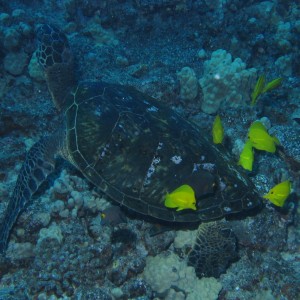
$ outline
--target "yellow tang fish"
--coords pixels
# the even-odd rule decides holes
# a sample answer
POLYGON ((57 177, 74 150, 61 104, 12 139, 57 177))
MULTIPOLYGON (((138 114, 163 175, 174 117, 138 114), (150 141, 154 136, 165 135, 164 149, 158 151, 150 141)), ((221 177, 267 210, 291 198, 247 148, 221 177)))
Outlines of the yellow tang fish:
POLYGON ((252 171, 252 168, 254 159, 254 155, 252 146, 252 142, 249 140, 247 140, 241 153, 240 156, 239 160, 238 165, 240 165, 245 169, 251 171, 252 171))
POLYGON ((270 135, 265 127, 261 122, 257 121, 255 121, 250 127, 248 133, 248 137, 251 142, 253 147, 258 150, 262 150, 273 153, 276 151, 276 145, 280 145, 280 143, 278 139, 277 138, 270 135))
POLYGON ((195 195, 194 191, 191 186, 185 184, 181 186, 176 189, 171 193, 166 195, 164 205, 169 208, 177 208, 177 212, 178 211, 185 209, 191 209, 196 210, 196 202, 195 195))
POLYGON ((263 196, 263 198, 267 199, 275 205, 281 207, 284 205, 285 201, 288 197, 291 192, 291 182, 288 180, 278 184, 272 188, 271 188, 269 192, 263 196))
POLYGON ((219 115, 218 114, 215 118, 212 129, 213 142, 216 144, 218 144, 222 143, 224 136, 224 131, 221 120, 219 115))
POLYGON ((267 85, 263 88, 262 93, 265 93, 274 89, 278 87, 282 82, 283 78, 277 78, 271 81, 272 82, 267 83, 267 85))
POLYGON ((256 104, 257 101, 259 96, 262 94, 265 83, 265 77, 264 75, 260 75, 258 79, 255 86, 253 91, 251 95, 251 104, 252 106, 256 104))
POLYGON ((251 94, 251 104, 252 106, 255 105, 260 95, 267 92, 272 90, 278 87, 281 83, 283 79, 281 78, 277 78, 265 84, 265 77, 264 75, 260 75, 258 79, 255 86, 253 91, 251 94))

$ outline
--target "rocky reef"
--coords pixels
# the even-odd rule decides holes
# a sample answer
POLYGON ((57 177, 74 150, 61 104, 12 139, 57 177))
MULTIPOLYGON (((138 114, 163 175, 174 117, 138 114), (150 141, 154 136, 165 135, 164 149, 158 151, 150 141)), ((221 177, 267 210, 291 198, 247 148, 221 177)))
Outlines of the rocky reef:
POLYGON ((270 134, 278 138, 281 145, 275 154, 257 151, 253 169, 249 175, 261 196, 277 183, 287 179, 292 181, 292 192, 283 208, 276 207, 265 199, 263 209, 255 215, 230 217, 215 222, 213 231, 204 224, 185 226, 155 222, 118 206, 100 192, 69 164, 58 158, 56 170, 39 190, 31 203, 22 213, 12 231, 6 256, 0 258, 0 299, 179 299, 217 299, 221 300, 242 299, 269 299, 296 300, 300 293, 300 268, 299 264, 300 218, 299 204, 300 186, 300 6, 298 1, 185 0, 93 1, 62 0, 22 1, 15 0, 0 2, 0 147, 0 220, 10 197, 27 150, 44 135, 51 134, 60 123, 62 117, 53 106, 43 73, 37 61, 35 31, 39 24, 50 23, 60 27, 67 35, 75 55, 77 78, 94 81, 100 80, 132 86, 163 102, 206 131, 210 133, 215 114, 221 115, 225 133, 224 144, 237 162, 251 123, 259 119, 265 124, 270 134), (259 75, 265 75, 268 81, 282 77, 282 84, 277 88, 261 96, 255 105, 251 105, 251 94, 259 75))

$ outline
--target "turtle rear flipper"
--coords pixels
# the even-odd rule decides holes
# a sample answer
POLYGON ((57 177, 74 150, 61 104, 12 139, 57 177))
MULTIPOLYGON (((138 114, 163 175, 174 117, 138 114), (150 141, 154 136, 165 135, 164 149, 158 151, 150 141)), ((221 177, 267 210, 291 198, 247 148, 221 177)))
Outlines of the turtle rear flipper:
POLYGON ((14 191, 11 199, 10 199, 0 226, 0 253, 5 252, 10 231, 14 224, 20 212, 30 200, 32 196, 50 173, 54 170, 55 160, 55 156, 61 148, 63 139, 62 130, 59 130, 55 135, 43 138, 33 146, 27 154, 26 159, 20 171, 14 191))

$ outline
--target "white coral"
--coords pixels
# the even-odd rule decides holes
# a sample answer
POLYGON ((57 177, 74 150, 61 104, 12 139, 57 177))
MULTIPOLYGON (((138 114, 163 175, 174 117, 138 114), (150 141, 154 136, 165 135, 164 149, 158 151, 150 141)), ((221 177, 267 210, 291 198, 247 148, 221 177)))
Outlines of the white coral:
POLYGON ((38 244, 41 244, 42 241, 46 239, 56 240, 59 244, 62 242, 63 238, 62 232, 59 226, 55 223, 54 223, 48 228, 42 228, 39 232, 38 244))
POLYGON ((252 68, 250 69, 246 69, 246 64, 239 58, 232 60, 231 54, 222 49, 212 52, 211 59, 204 62, 204 72, 203 76, 199 81, 200 86, 202 87, 203 95, 203 99, 201 107, 202 111, 209 114, 213 114, 217 112, 221 105, 227 105, 237 107, 250 101, 249 92, 252 82, 254 82, 256 77, 256 69, 252 68))
MULTIPOLYGON (((222 286, 215 278, 202 278, 201 280, 197 278, 194 268, 187 265, 185 261, 180 259, 176 254, 164 252, 154 257, 149 256, 146 260, 146 266, 143 275, 148 284, 149 283, 153 290, 160 294, 174 295, 173 286, 178 290, 183 291, 186 295, 186 300, 213 300, 217 298, 222 286)), ((176 298, 180 299, 179 293, 176 298)))

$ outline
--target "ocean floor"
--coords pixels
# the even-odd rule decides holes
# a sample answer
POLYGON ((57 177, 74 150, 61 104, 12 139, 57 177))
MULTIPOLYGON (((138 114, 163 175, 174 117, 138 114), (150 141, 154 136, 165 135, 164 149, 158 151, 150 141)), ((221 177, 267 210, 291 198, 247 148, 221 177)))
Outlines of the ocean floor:
POLYGON ((27 151, 43 136, 50 135, 59 127, 63 117, 53 106, 43 71, 36 58, 36 29, 39 24, 52 23, 66 33, 73 52, 77 79, 84 81, 105 81, 116 84, 132 86, 164 103, 201 128, 203 134, 210 136, 215 116, 220 115, 224 129, 224 145, 237 163, 251 123, 258 120, 264 124, 271 136, 276 136, 280 143, 275 153, 255 150, 253 170, 248 173, 261 197, 278 183, 287 180, 292 181, 292 191, 283 207, 278 207, 262 197, 263 206, 260 210, 207 223, 182 225, 162 222, 138 214, 118 205, 85 179, 72 165, 61 158, 57 159, 55 172, 50 175, 21 214, 11 232, 6 253, 0 259, 0 299, 112 299, 247 300, 258 299, 298 300, 300 292, 300 91, 300 1, 286 1, 194 0, 112 0, 108 1, 44 0, 0 2, 0 196, 0 220, 2 219, 27 151), (253 96, 258 79, 263 77, 266 85, 279 77, 281 84, 253 96))

